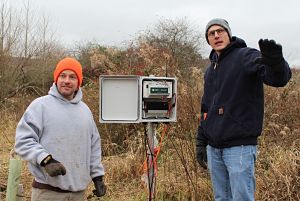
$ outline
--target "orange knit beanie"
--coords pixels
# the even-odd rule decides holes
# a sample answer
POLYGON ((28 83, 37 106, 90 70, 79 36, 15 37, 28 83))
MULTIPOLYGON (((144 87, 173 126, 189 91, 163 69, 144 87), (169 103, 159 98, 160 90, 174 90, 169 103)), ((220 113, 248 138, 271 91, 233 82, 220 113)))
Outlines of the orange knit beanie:
POLYGON ((59 61, 54 72, 54 82, 57 83, 58 76, 59 76, 62 71, 67 70, 71 70, 75 72, 77 76, 79 84, 78 85, 78 89, 81 86, 83 78, 82 70, 82 66, 81 65, 76 59, 67 57, 59 61))

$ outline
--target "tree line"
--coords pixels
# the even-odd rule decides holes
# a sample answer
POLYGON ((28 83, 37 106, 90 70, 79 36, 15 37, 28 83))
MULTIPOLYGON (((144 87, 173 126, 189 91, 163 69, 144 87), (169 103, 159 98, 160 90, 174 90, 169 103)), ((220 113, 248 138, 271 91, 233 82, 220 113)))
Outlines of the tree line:
POLYGON ((0 84, 2 87, 0 94, 0 101, 4 101, 21 91, 26 92, 32 92, 40 94, 44 94, 52 83, 52 72, 58 60, 66 56, 71 56, 75 57, 82 63, 85 77, 84 83, 96 79, 101 74, 132 74, 147 75, 152 74, 158 76, 176 76, 188 81, 192 68, 202 69, 207 63, 200 53, 203 43, 203 37, 199 31, 191 25, 186 18, 176 19, 162 19, 151 29, 143 31, 135 38, 127 43, 126 47, 110 47, 90 41, 83 44, 75 43, 72 48, 66 48, 56 40, 56 36, 50 25, 49 17, 45 16, 37 16, 29 1, 25 2, 21 10, 17 10, 9 6, 6 0, 0 6, 0 84))

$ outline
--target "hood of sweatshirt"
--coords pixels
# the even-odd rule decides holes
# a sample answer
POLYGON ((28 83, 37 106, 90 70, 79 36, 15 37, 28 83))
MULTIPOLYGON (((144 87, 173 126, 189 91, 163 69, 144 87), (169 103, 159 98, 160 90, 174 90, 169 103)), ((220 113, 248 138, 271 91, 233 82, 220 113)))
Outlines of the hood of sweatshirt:
POLYGON ((76 93, 75 97, 71 100, 69 100, 63 97, 59 92, 55 83, 54 82, 50 89, 48 93, 48 94, 53 96, 63 101, 68 103, 75 104, 79 103, 81 101, 83 96, 81 88, 79 88, 79 89, 76 93))
POLYGON ((230 44, 221 52, 220 56, 218 56, 215 50, 212 50, 210 53, 209 58, 212 63, 216 63, 216 62, 224 57, 233 49, 238 48, 242 48, 247 47, 247 46, 244 40, 240 38, 233 36, 230 44))

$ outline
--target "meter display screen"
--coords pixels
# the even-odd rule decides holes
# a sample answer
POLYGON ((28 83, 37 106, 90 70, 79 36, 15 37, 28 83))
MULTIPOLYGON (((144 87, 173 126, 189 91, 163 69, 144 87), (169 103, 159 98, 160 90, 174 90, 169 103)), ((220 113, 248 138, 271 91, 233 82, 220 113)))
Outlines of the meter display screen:
POLYGON ((168 94, 169 92, 168 88, 166 87, 151 87, 150 89, 150 93, 153 94, 168 94))

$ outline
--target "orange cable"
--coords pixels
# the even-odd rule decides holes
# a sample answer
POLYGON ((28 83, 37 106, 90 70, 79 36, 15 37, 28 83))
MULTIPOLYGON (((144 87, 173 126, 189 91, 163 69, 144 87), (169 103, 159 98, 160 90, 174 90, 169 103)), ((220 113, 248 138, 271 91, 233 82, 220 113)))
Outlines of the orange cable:
MULTIPOLYGON (((165 123, 164 129, 162 133, 161 139, 158 145, 154 150, 154 156, 155 156, 153 161, 154 165, 155 173, 155 177, 157 174, 157 159, 159 154, 161 150, 162 144, 162 142, 167 131, 168 126, 165 123)), ((147 158, 146 158, 141 168, 143 167, 143 171, 145 174, 148 170, 147 162, 147 158)), ((153 165, 151 164, 150 163, 149 168, 153 165)))

